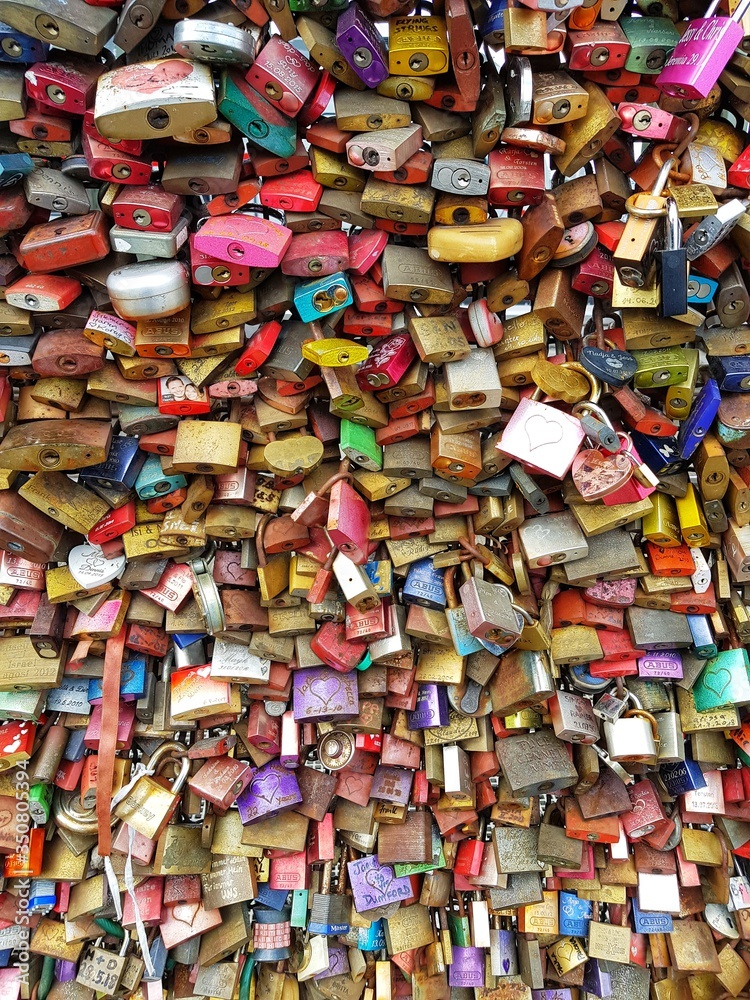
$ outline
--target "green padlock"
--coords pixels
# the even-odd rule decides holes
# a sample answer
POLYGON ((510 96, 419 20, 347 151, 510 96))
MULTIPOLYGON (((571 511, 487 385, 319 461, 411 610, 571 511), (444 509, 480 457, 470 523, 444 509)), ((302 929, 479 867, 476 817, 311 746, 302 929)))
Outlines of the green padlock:
POLYGON ((620 24, 631 46, 625 64, 626 70, 642 74, 659 74, 670 54, 679 40, 680 36, 673 22, 667 17, 632 17, 623 19, 620 24))
POLYGON ((383 466, 383 449, 376 441, 374 429, 364 424, 358 424, 342 418, 340 430, 340 446, 344 455, 356 465, 369 471, 380 472, 383 466))

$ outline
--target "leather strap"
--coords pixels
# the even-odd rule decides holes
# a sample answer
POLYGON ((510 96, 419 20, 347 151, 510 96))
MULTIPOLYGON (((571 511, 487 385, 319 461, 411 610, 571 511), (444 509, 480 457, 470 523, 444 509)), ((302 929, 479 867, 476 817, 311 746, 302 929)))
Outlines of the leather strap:
POLYGON ((126 630, 124 626, 118 634, 106 641, 103 676, 101 727, 98 754, 96 804, 98 831, 98 851, 101 856, 109 856, 111 852, 111 807, 119 714, 121 671, 124 654, 126 630))

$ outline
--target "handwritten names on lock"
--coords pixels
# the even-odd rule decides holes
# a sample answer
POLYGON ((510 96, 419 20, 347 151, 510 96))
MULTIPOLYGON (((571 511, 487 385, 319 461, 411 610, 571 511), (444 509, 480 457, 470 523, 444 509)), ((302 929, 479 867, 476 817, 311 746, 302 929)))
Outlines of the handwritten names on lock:
POLYGON ((348 872, 355 904, 360 912, 374 909, 411 898, 412 890, 409 878, 396 876, 392 867, 388 865, 380 865, 377 856, 373 855, 348 863, 348 872))

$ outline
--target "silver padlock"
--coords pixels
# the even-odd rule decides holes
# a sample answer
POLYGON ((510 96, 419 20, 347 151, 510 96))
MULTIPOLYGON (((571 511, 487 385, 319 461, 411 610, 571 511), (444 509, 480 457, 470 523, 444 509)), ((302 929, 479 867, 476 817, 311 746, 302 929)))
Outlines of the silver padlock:
POLYGON ((485 196, 489 190, 490 167, 486 163, 465 159, 445 159, 436 159, 433 169, 432 178, 432 187, 437 190, 452 194, 468 196, 485 196))
MULTIPOLYGON (((653 715, 645 711, 640 706, 626 712, 614 722, 604 721, 604 736, 610 758, 615 762, 655 764, 658 758, 660 740, 657 722, 653 715)), ((638 702, 631 693, 631 700, 638 702)))

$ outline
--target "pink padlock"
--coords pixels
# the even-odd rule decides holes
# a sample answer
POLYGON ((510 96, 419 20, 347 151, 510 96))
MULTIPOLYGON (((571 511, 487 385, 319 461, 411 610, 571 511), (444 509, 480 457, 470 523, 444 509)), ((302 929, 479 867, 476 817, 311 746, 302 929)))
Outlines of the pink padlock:
POLYGON ((245 78, 253 88, 289 116, 295 116, 300 110, 315 89, 320 71, 310 61, 288 42, 284 41, 278 35, 270 38, 248 71, 245 78))
POLYGON ((633 472, 627 482, 615 491, 602 497, 603 505, 610 506, 622 503, 632 503, 644 499, 652 494, 656 490, 656 485, 647 485, 639 480, 636 470, 643 467, 640 457, 636 451, 629 436, 619 431, 618 436, 624 443, 623 453, 627 455, 633 467, 633 472))
POLYGON ((219 260, 250 267, 274 268, 279 265, 290 244, 293 235, 291 230, 284 226, 266 219, 236 213, 209 218, 194 236, 193 243, 195 250, 219 260))
POLYGON ((498 451, 515 459, 531 470, 562 480, 570 469, 584 438, 584 433, 579 420, 561 410, 529 398, 524 398, 520 402, 507 425, 497 446, 498 451))
POLYGON ((366 561, 369 551, 368 539, 370 524, 370 514, 368 506, 364 500, 347 481, 342 479, 335 482, 330 490, 327 518, 327 531, 333 544, 343 552, 354 562, 360 565, 366 561))
POLYGON ((379 342, 367 359, 363 362, 356 374, 357 383, 363 391, 374 392, 396 386, 411 365, 417 354, 416 347, 409 334, 404 332, 393 335, 379 342))
POLYGON ((470 327, 477 345, 481 348, 490 347, 501 342, 504 332, 504 326, 499 316, 489 308, 486 297, 470 303, 467 311, 470 327))
POLYGON ((656 82, 662 92, 671 96, 686 99, 697 100, 707 96, 723 71, 732 55, 744 36, 741 20, 750 5, 750 0, 740 0, 731 17, 715 16, 720 0, 714 0, 708 8, 705 17, 692 20, 682 35, 666 62, 656 82))
POLYGON ((661 109, 642 103, 621 103, 616 110, 622 122, 621 131, 625 132, 640 138, 654 139, 662 142, 679 143, 688 135, 689 127, 686 120, 661 109))
POLYGON ((366 274, 382 254, 388 241, 388 234, 381 230, 373 229, 369 230, 364 229, 349 233, 349 272, 358 276, 366 274))

